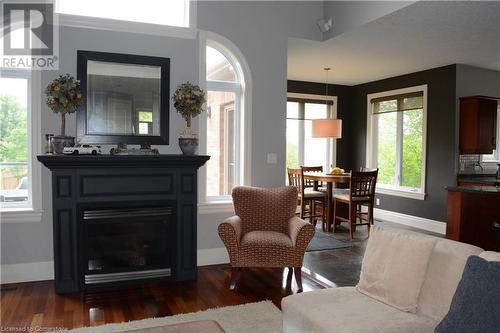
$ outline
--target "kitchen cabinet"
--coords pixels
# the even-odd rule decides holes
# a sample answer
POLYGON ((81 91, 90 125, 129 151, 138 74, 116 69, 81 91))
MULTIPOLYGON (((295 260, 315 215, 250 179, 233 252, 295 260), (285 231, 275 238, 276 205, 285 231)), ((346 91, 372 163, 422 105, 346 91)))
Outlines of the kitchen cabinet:
POLYGON ((486 250, 496 251, 496 232, 494 227, 494 223, 500 221, 500 190, 492 186, 461 186, 459 187, 448 187, 448 200, 447 213, 446 238, 478 246, 486 250))
POLYGON ((496 140, 497 108, 498 98, 482 96, 469 96, 460 98, 460 115, 459 138, 460 154, 491 154, 496 147, 496 140))

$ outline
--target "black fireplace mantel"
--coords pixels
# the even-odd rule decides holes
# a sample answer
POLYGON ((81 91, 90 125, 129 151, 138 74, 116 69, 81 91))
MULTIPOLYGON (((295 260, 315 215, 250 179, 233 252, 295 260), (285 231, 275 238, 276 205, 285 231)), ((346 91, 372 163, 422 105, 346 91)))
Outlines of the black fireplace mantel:
POLYGON ((193 155, 191 156, 176 154, 170 155, 146 155, 142 156, 134 155, 37 155, 38 160, 51 170, 58 169, 85 168, 94 168, 111 167, 116 168, 145 167, 159 168, 174 167, 200 168, 211 156, 199 155, 193 155))
POLYGON ((197 270, 197 170, 211 157, 200 155, 191 156, 179 155, 130 156, 90 155, 38 155, 38 160, 52 171, 53 230, 55 287, 57 293, 70 293, 84 291, 94 286, 85 285, 84 276, 85 264, 84 260, 82 214, 84 208, 109 206, 115 208, 126 208, 141 202, 168 205, 174 210, 171 240, 174 247, 172 275, 164 280, 179 281, 192 280, 196 278, 197 270))

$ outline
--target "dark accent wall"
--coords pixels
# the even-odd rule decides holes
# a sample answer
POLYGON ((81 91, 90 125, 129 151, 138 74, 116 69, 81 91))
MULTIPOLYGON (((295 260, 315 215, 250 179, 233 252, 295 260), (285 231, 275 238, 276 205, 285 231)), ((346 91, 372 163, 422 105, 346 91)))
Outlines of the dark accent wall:
MULTIPOLYGON (((346 169, 349 169, 352 164, 350 160, 351 155, 350 153, 351 131, 345 130, 354 126, 351 121, 351 104, 353 100, 352 95, 353 91, 352 87, 342 85, 328 84, 328 95, 333 96, 337 96, 337 118, 342 119, 343 125, 342 139, 337 139, 337 164, 343 167, 347 166, 346 169)), ((288 87, 287 91, 293 93, 298 93, 324 95, 326 91, 326 85, 321 83, 288 80, 288 87)))
MULTIPOLYGON (((426 181, 426 190, 427 196, 425 200, 421 200, 378 194, 381 204, 377 208, 444 222, 446 220, 447 192, 444 187, 455 184, 455 157, 456 143, 455 132, 456 110, 456 64, 381 80, 350 87, 346 86, 335 86, 339 90, 332 89, 329 94, 338 96, 338 117, 343 120, 343 138, 338 141, 337 164, 348 170, 357 170, 362 166, 366 166, 367 99, 368 94, 427 84, 428 88, 427 114, 426 181)), ((288 81, 289 91, 292 86, 294 92, 317 93, 324 84, 293 81, 288 81)))
POLYGON ((381 204, 378 208, 410 215, 446 222, 447 192, 444 187, 455 184, 455 153, 456 145, 455 132, 456 110, 456 65, 446 66, 354 86, 352 117, 353 128, 345 129, 356 133, 351 142, 355 169, 366 164, 367 94, 427 84, 427 107, 426 190, 427 196, 425 200, 419 200, 387 195, 377 195, 380 200, 381 204))

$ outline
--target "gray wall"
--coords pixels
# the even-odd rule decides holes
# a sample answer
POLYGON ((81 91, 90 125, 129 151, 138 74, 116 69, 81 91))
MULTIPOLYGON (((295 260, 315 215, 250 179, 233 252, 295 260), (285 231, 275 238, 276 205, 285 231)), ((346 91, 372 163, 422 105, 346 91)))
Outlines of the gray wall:
POLYGON ((496 71, 460 64, 457 67, 456 81, 457 97, 476 95, 483 95, 487 96, 500 97, 500 71, 496 71))
POLYGON ((198 25, 200 29, 215 32, 224 36, 233 42, 245 56, 251 71, 253 82, 252 129, 252 183, 257 186, 281 186, 284 181, 283 173, 285 160, 285 114, 286 104, 287 50, 288 44, 287 37, 295 37, 313 39, 321 39, 321 34, 315 23, 316 18, 322 15, 322 2, 315 3, 295 2, 286 3, 261 1, 253 2, 220 2, 202 1, 198 3, 199 12, 198 25), (267 164, 267 153, 277 153, 278 159, 278 164, 267 164))
POLYGON ((349 141, 352 148, 352 153, 343 157, 353 170, 365 165, 366 157, 366 150, 367 94, 426 84, 428 84, 427 122, 426 199, 421 200, 378 194, 382 204, 377 208, 444 222, 446 218, 447 192, 444 187, 455 184, 455 148, 457 144, 455 133, 456 104, 455 83, 456 65, 442 67, 358 85, 354 87, 353 111, 351 122, 354 126, 346 130, 350 135, 349 141))
MULTIPOLYGON (((287 37, 295 37, 321 40, 321 35, 314 22, 322 16, 323 2, 210 2, 200 1, 198 5, 198 28, 215 32, 231 40, 241 50, 249 65, 253 77, 252 164, 252 183, 258 186, 277 186, 283 184, 285 137, 285 122, 287 37), (266 164, 266 152, 278 153, 278 164, 266 164)), ((57 75, 65 73, 76 75, 76 53, 77 49, 171 57, 171 94, 178 84, 185 81, 198 82, 198 40, 171 38, 138 34, 63 27, 60 32, 60 70, 56 72, 44 72, 42 76, 42 88, 57 75)), ((53 261, 52 241, 51 186, 49 172, 44 167, 42 171, 43 219, 38 223, 1 223, 1 264, 53 261)), ((198 249, 219 248, 223 246, 217 234, 217 225, 231 213, 220 213, 200 215, 198 225, 198 249)), ((186 124, 175 112, 171 104, 170 123, 170 146, 159 147, 162 153, 180 153, 175 139, 186 124)), ((41 127, 41 133, 58 133, 59 117, 51 113, 43 103, 41 127)), ((76 132, 75 115, 67 118, 67 133, 73 136, 76 132)))
POLYGON ((333 18, 333 25, 332 29, 324 34, 324 40, 330 39, 343 33, 361 26, 369 22, 377 19, 409 5, 416 1, 324 1, 324 19, 333 18))

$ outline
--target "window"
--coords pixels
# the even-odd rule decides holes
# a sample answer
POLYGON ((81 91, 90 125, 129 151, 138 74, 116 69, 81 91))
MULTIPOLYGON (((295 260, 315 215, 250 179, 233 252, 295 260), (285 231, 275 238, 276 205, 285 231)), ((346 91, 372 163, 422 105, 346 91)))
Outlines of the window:
MULTIPOLYGON (((38 193, 39 186, 37 186, 39 166, 33 167, 36 162, 33 158, 37 153, 36 148, 38 142, 38 112, 31 109, 32 105, 36 106, 34 96, 36 89, 32 91, 32 87, 37 85, 33 83, 32 72, 28 70, 12 70, 2 69, 0 80, 0 207, 3 213, 2 219, 5 219, 4 213, 8 211, 18 211, 33 210, 38 207, 40 198, 34 198, 34 193, 38 193)), ((31 217, 36 219, 41 215, 31 217)), ((34 221, 26 217, 30 222, 34 221)))
POLYGON ((378 167, 379 171, 377 186, 377 192, 424 200, 425 196, 425 178, 426 110, 426 96, 427 90, 426 86, 415 87, 368 95, 368 130, 367 161, 368 166, 373 168, 378 167))
POLYGON ((330 166, 335 163, 334 156, 335 141, 327 138, 312 138, 312 119, 323 119, 335 117, 336 111, 336 97, 331 97, 326 104, 324 100, 324 96, 319 96, 299 94, 289 94, 287 105, 286 128, 286 168, 294 168, 302 166, 323 166, 324 170, 329 170, 330 166), (310 97, 306 100, 304 97, 310 97))
POLYGON ((170 0, 166 1, 150 0, 133 1, 131 0, 87 0, 83 1, 67 0, 56 0, 56 11, 61 14, 66 14, 90 17, 147 23, 180 27, 190 27, 189 16, 189 0, 170 0))
POLYGON ((138 124, 139 134, 142 135, 153 135, 153 112, 151 111, 140 111, 139 109, 138 114, 138 124))
POLYGON ((490 154, 483 154, 481 157, 481 161, 484 162, 491 162, 496 163, 500 161, 500 103, 498 103, 497 106, 497 130, 496 141, 497 139, 496 145, 497 149, 492 152, 494 153, 490 154))
POLYGON ((229 199, 233 187, 243 183, 242 159, 243 151, 241 143, 242 139, 242 113, 243 75, 238 70, 239 66, 227 51, 209 42, 206 48, 206 72, 207 106, 206 124, 207 132, 207 154, 212 156, 207 163, 206 190, 207 201, 211 201, 223 199, 229 199))

